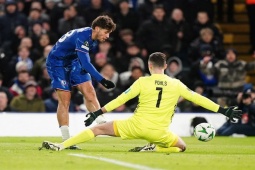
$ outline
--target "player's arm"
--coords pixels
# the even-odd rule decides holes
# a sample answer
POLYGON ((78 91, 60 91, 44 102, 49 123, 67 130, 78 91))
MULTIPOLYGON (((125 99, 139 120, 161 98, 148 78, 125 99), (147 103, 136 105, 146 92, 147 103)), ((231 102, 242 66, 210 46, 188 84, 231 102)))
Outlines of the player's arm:
POLYGON ((241 118, 242 111, 241 110, 237 110, 237 107, 232 106, 228 108, 223 108, 209 99, 191 90, 185 85, 181 82, 179 80, 178 90, 181 96, 190 101, 202 107, 212 111, 220 113, 228 117, 232 120, 234 120, 234 118, 241 118))
POLYGON ((83 122, 85 122, 85 126, 88 126, 93 123, 93 122, 98 116, 103 114, 104 113, 109 112, 113 110, 127 102, 129 100, 135 97, 140 94, 140 89, 141 91, 139 80, 138 80, 134 82, 133 85, 119 96, 105 105, 105 106, 98 110, 97 111, 88 113, 89 114, 85 115, 90 117, 83 122))
POLYGON ((88 53, 86 52, 81 51, 77 50, 77 54, 79 59, 82 66, 82 68, 83 68, 93 77, 99 82, 103 79, 103 77, 95 68, 91 63, 90 61, 90 57, 88 53))
POLYGON ((77 54, 81 64, 82 68, 84 69, 93 77, 105 87, 108 89, 110 88, 114 88, 115 86, 115 84, 114 83, 110 81, 105 79, 95 68, 90 61, 90 58, 88 50, 89 50, 89 47, 85 46, 80 40, 77 40, 76 45, 77 46, 76 48, 77 54))

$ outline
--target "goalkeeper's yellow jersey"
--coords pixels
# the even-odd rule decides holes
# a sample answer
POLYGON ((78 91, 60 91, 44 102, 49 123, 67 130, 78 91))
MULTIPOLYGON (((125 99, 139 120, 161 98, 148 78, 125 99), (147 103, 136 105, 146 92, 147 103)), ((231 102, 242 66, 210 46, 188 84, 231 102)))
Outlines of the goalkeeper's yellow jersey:
POLYGON ((145 77, 140 78, 131 85, 129 89, 128 89, 115 99, 110 102, 104 106, 107 112, 111 111, 123 104, 127 101, 139 95, 139 102, 134 114, 130 119, 136 123, 149 128, 155 129, 164 128, 168 128, 174 113, 178 100, 180 96, 194 103, 214 112, 217 112, 220 106, 207 98, 200 95, 192 91, 185 85, 177 79, 171 78, 164 74, 152 74, 151 76, 145 77))

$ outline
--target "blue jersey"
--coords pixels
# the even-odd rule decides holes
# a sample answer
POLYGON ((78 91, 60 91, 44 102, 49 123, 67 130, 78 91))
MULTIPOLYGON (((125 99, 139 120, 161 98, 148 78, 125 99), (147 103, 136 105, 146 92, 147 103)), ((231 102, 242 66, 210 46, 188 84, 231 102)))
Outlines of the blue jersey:
POLYGON ((64 59, 68 59, 68 56, 75 55, 77 50, 87 53, 93 50, 97 47, 97 41, 93 41, 91 36, 92 34, 92 29, 89 27, 84 27, 86 28, 75 29, 68 32, 61 37, 54 46, 51 52, 51 54, 58 57, 59 58, 64 59))
POLYGON ((101 81, 103 78, 94 67, 91 63, 90 60, 89 52, 94 52, 96 49, 98 44, 97 41, 93 41, 92 38, 92 28, 88 27, 83 27, 85 28, 75 29, 70 31, 63 35, 57 42, 52 49, 48 56, 47 61, 49 64, 50 62, 52 66, 62 66, 64 67, 69 65, 75 60, 79 60, 80 63, 83 69, 87 71, 93 77, 98 81, 101 81))

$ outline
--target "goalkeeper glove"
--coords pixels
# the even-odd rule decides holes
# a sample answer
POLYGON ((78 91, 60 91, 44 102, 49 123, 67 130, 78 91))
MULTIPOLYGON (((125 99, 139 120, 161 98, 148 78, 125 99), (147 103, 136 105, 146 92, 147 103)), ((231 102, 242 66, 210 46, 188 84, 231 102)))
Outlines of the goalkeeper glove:
POLYGON ((116 87, 115 86, 115 85, 112 81, 106 80, 104 77, 100 82, 104 87, 108 89, 116 87))
POLYGON ((242 110, 236 110, 239 108, 235 106, 231 106, 227 108, 225 108, 219 107, 218 113, 220 113, 224 115, 230 119, 230 121, 235 121, 234 118, 240 119, 242 115, 242 110))
POLYGON ((84 121, 86 127, 87 126, 88 126, 92 124, 93 122, 98 116, 103 114, 103 111, 100 109, 94 112, 91 112, 87 114, 86 115, 87 118, 89 115, 89 118, 84 121))

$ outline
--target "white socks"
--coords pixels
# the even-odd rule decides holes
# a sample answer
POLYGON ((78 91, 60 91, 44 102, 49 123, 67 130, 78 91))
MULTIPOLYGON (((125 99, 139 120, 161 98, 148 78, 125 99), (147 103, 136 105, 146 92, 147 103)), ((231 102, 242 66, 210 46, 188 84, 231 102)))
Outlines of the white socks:
POLYGON ((69 127, 70 126, 64 125, 62 126, 60 126, 60 128, 62 136, 63 141, 64 141, 70 138, 69 127))

